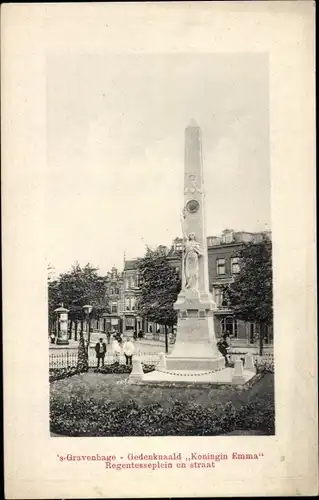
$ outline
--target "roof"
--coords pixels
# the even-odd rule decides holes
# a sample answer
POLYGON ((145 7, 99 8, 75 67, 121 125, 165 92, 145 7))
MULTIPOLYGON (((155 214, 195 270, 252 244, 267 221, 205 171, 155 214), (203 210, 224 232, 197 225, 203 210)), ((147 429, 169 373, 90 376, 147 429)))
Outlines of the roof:
POLYGON ((125 261, 124 270, 124 271, 129 270, 136 270, 137 268, 137 259, 133 259, 135 260, 129 260, 125 261))

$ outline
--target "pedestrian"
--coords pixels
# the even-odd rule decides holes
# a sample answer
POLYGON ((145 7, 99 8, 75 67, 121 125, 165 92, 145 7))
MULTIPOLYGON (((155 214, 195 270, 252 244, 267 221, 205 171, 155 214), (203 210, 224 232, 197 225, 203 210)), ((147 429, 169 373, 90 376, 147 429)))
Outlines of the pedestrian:
POLYGON ((114 337, 112 344, 112 349, 115 363, 119 363, 120 361, 121 348, 117 339, 115 338, 114 337))
POLYGON ((227 367, 229 366, 229 362, 227 352, 227 348, 228 350, 230 343, 229 336, 227 333, 223 335, 221 339, 217 344, 217 346, 222 355, 224 356, 226 368, 227 367))
POLYGON ((123 350, 125 357, 126 361, 126 365, 128 365, 132 366, 132 358, 135 351, 135 347, 133 343, 130 339, 131 338, 127 337, 123 345, 123 350))
POLYGON ((107 333, 107 343, 110 344, 111 334, 109 330, 107 333))
POLYGON ((227 348, 231 347, 230 346, 230 334, 228 330, 224 336, 224 340, 227 345, 227 348))
POLYGON ((136 341, 138 337, 137 332, 138 331, 134 330, 133 337, 135 341, 136 341))
POLYGON ((104 365, 104 360, 107 348, 106 349, 106 344, 107 343, 103 342, 103 338, 100 338, 98 343, 95 345, 95 349, 97 360, 97 369, 98 369, 100 365, 100 361, 102 364, 103 367, 104 365))

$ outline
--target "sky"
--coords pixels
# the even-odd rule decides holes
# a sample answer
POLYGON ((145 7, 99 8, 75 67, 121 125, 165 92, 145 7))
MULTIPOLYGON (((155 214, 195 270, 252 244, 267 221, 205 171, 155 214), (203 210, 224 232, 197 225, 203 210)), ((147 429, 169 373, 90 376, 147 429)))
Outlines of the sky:
POLYGON ((89 262, 105 273, 114 265, 121 270, 125 253, 127 259, 143 256, 146 246, 169 245, 176 236, 181 236, 180 216, 183 205, 184 132, 191 119, 195 119, 202 131, 207 236, 217 236, 225 229, 256 231, 271 228, 270 213, 270 180, 268 59, 266 54, 90 54, 49 56, 47 60, 47 98, 46 245, 47 259, 58 273, 68 270, 77 260, 82 266, 89 262))

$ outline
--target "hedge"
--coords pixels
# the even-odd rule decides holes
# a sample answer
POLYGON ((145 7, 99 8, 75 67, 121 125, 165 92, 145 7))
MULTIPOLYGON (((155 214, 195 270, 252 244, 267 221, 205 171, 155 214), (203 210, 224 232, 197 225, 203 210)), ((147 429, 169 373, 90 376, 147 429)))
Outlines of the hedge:
MULTIPOLYGON (((83 373, 85 371, 79 370, 76 366, 65 368, 55 368, 49 370, 49 381, 51 382, 62 379, 70 377, 77 374, 83 373)), ((94 370, 96 373, 111 374, 131 374, 132 367, 127 365, 116 363, 112 363, 114 364, 106 365, 94 370)), ((155 370, 155 365, 142 365, 144 373, 148 373, 155 370)))
POLYGON ((224 404, 216 404, 206 407, 199 404, 176 401, 168 409, 156 402, 150 405, 141 405, 132 400, 125 403, 113 403, 109 401, 97 401, 92 398, 80 401, 71 396, 67 403, 61 403, 58 399, 51 401, 50 414, 50 427, 52 432, 68 436, 96 436, 186 436, 213 436, 225 434, 237 430, 255 430, 266 435, 274 434, 275 413, 273 400, 266 402, 250 402, 237 409, 231 401, 224 404))

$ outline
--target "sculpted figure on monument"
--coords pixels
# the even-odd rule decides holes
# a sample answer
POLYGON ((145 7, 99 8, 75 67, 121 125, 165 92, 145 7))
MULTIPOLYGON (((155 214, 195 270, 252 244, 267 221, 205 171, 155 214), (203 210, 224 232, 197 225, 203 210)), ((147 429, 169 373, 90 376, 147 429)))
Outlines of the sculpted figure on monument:
POLYGON ((203 251, 200 244, 196 240, 195 233, 191 233, 187 234, 185 227, 185 209, 183 210, 182 227, 184 239, 184 246, 183 265, 185 277, 184 288, 193 291, 198 291, 198 281, 199 259, 203 254, 203 251))

